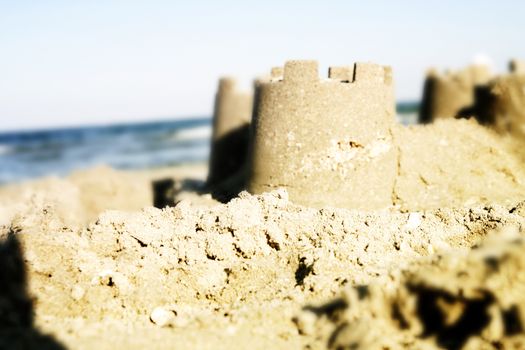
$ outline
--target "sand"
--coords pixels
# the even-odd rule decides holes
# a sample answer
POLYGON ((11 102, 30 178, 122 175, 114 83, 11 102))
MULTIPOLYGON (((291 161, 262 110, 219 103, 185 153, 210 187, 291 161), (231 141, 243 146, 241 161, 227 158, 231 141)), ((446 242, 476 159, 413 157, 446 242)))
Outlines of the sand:
POLYGON ((427 126, 398 127, 395 131, 395 138, 399 148, 399 172, 394 191, 394 202, 407 210, 414 210, 447 207, 458 207, 475 203, 510 203, 525 199, 525 154, 522 144, 509 137, 502 137, 491 130, 480 127, 474 120, 450 120, 435 123, 427 126))
POLYGON ((332 208, 314 209, 293 204, 283 189, 255 196, 244 192, 224 205, 194 190, 207 173, 203 164, 138 172, 122 172, 103 167, 78 172, 65 178, 49 178, 0 188, 0 285, 0 348, 20 344, 40 348, 111 349, 120 348, 271 349, 318 348, 351 349, 514 349, 524 345, 522 324, 525 320, 524 226, 525 222, 525 193, 523 161, 515 141, 501 137, 469 121, 446 121, 429 126, 396 130, 399 149, 398 173, 391 206, 379 211, 361 211, 332 208), (152 206, 151 181, 168 177, 178 180, 177 206, 158 210, 152 206))

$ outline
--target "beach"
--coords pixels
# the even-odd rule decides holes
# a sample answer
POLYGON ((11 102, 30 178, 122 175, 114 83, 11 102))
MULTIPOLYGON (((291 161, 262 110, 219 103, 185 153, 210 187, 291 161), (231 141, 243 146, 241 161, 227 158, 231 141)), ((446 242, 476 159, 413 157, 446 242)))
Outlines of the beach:
POLYGON ((222 349, 227 350, 525 350, 525 48, 523 44, 525 1, 482 2, 338 1, 327 4, 313 1, 203 1, 16 1, 0 3, 0 250, 0 350, 222 349))
POLYGON ((120 171, 104 166, 75 172, 67 176, 33 180, 0 188, 0 223, 2 275, 5 284, 0 301, 8 306, 10 330, 0 341, 4 345, 26 344, 54 349, 172 348, 227 349, 351 348, 426 349, 512 349, 524 345, 520 323, 511 321, 525 319, 522 265, 525 181, 521 143, 466 120, 447 120, 428 126, 396 126, 393 136, 399 155, 391 206, 380 210, 359 210, 328 207, 316 208, 294 204, 283 188, 254 196, 244 191, 227 203, 220 203, 202 190, 208 167, 201 163, 148 170, 120 171), (176 187, 175 207, 153 208, 153 181, 172 179, 176 187), (460 323, 473 318, 481 320, 463 328, 460 323))

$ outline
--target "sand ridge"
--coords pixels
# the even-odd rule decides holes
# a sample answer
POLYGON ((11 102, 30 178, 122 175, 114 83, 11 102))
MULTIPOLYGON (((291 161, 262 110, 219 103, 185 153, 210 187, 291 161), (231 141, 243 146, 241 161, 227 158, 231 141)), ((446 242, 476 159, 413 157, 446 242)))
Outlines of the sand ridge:
MULTIPOLYGON (((312 209, 294 205, 287 200, 285 192, 277 191, 259 197, 245 194, 227 204, 222 204, 209 209, 195 208, 183 201, 171 209, 146 209, 138 213, 107 212, 87 228, 78 232, 50 232, 46 234, 19 234, 28 264, 32 294, 39 296, 36 306, 37 324, 68 343, 87 347, 108 347, 108 340, 125 325, 135 330, 162 334, 166 342, 188 346, 193 343, 192 334, 222 331, 214 337, 232 339, 248 337, 260 345, 271 344, 275 347, 300 346, 312 341, 320 347, 319 340, 300 333, 294 320, 304 305, 336 297, 345 286, 368 284, 377 279, 393 283, 398 279, 390 271, 399 271, 409 266, 414 260, 454 248, 467 250, 489 231, 502 226, 522 226, 523 216, 501 206, 408 213, 367 213, 336 209, 312 209), (159 309, 168 315, 162 329, 151 322, 152 313, 159 309), (65 327, 55 327, 66 320, 65 327), (92 336, 96 332, 101 338, 92 336)), ((117 339, 123 346, 138 347, 134 340, 117 339)), ((26 229, 21 225, 16 227, 21 233, 26 229)))

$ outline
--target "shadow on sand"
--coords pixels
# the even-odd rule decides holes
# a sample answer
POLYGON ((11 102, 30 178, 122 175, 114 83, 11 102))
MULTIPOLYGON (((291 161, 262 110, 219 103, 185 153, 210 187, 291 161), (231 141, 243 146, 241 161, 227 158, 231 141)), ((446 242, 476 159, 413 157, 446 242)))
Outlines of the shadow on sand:
POLYGON ((0 349, 30 349, 61 350, 66 348, 51 336, 43 334, 35 328, 34 319, 33 301, 31 297, 28 293, 27 284, 27 274, 21 245, 17 237, 18 233, 11 230, 6 237, 0 240, 0 349))

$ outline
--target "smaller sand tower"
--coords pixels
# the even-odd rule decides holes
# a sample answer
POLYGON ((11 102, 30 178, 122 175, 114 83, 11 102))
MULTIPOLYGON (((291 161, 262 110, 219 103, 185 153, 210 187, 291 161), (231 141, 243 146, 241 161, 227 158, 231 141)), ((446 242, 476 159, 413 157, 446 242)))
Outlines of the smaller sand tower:
POLYGON ((442 74, 433 69, 428 72, 424 85, 422 103, 419 117, 419 121, 423 123, 428 123, 441 118, 453 118, 467 114, 474 104, 475 98, 476 88, 487 84, 492 77, 489 67, 482 65, 471 65, 462 70, 455 72, 448 71, 442 74))
POLYGON ((497 131, 501 133, 510 133, 520 137, 525 137, 525 61, 515 60, 509 61, 509 73, 497 76, 491 80, 485 85, 477 87, 475 93, 475 102, 469 116, 475 116, 479 123, 493 127, 497 131))
POLYGON ((510 74, 502 75, 493 80, 490 85, 491 99, 492 103, 488 112, 493 114, 494 126, 499 132, 508 132, 521 138, 525 138, 525 61, 512 60, 509 66, 510 74))
POLYGON ((301 204, 319 207, 325 206, 368 209, 384 208, 391 205, 394 180, 397 170, 397 155, 392 140, 391 127, 395 121, 395 108, 391 68, 369 63, 358 63, 351 66, 330 68, 328 80, 319 78, 317 61, 290 61, 285 64, 284 71, 274 68, 271 80, 260 82, 257 91, 257 100, 253 123, 253 139, 250 168, 247 187, 251 193, 261 193, 281 187, 286 188, 292 201, 301 204))
POLYGON ((222 78, 219 82, 218 91, 216 95, 213 122, 213 132, 207 184, 212 187, 218 185, 239 172, 245 166, 249 141, 249 131, 252 113, 252 93, 239 91, 236 81, 231 78, 222 78))

